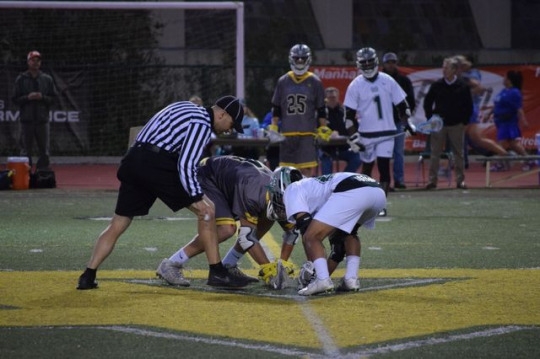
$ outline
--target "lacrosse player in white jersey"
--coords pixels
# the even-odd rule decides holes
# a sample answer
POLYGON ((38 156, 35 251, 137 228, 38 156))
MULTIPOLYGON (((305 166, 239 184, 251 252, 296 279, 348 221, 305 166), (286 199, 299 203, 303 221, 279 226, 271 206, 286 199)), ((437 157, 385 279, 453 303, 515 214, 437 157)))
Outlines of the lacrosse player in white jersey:
MULTIPOLYGON (((405 124, 405 130, 412 134, 416 133, 414 127, 408 120, 411 115, 410 109, 406 99, 406 94, 391 76, 378 70, 379 61, 376 52, 372 47, 361 48, 357 53, 357 65, 361 72, 348 86, 345 96, 346 119, 348 128, 354 129, 354 123, 359 120, 358 132, 352 134, 348 141, 353 151, 360 151, 360 156, 363 163, 362 173, 370 176, 372 171, 375 159, 377 159, 377 165, 380 176, 380 184, 387 195, 390 182, 390 160, 393 154, 394 137, 398 134, 393 115, 393 106, 397 107, 401 121, 405 124)), ((379 215, 386 216, 387 212, 384 208, 379 215)))
POLYGON ((379 183, 369 176, 357 173, 343 172, 309 178, 302 178, 299 170, 289 167, 280 167, 275 170, 269 185, 270 201, 267 213, 272 218, 285 219, 294 224, 302 235, 302 240, 308 261, 312 262, 316 275, 298 291, 299 295, 307 296, 334 291, 334 285, 329 272, 323 240, 328 237, 333 247, 329 259, 339 262, 346 256, 346 272, 337 289, 345 291, 358 291, 360 287, 358 276, 361 246, 357 231, 360 226, 370 229, 374 228, 376 216, 386 205, 386 196, 379 183), (343 253, 335 253, 336 248, 343 253))

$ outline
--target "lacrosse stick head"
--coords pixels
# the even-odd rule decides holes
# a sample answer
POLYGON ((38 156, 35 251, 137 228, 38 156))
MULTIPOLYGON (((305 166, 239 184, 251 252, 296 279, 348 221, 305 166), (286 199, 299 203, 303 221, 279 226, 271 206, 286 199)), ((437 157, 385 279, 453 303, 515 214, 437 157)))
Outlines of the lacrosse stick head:
POLYGON ((439 132, 443 127, 443 121, 441 117, 439 115, 435 114, 429 119, 430 126, 429 124, 430 133, 431 132, 439 132))
POLYGON ((438 132, 442 129, 444 124, 442 119, 439 115, 435 114, 433 114, 428 121, 421 123, 416 125, 416 131, 425 134, 435 133, 433 132, 438 132))

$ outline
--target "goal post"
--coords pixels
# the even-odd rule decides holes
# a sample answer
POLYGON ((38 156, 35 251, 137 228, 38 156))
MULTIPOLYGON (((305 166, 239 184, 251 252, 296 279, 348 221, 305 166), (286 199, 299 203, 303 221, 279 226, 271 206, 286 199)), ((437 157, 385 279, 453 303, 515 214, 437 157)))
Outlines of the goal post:
POLYGON ((0 1, 0 113, 0 156, 14 156, 19 152, 18 123, 19 109, 12 101, 15 78, 27 69, 26 54, 34 49, 42 53, 42 70, 52 76, 59 92, 58 101, 50 112, 51 124, 51 156, 123 156, 131 127, 141 126, 158 110, 171 102, 188 99, 192 95, 199 95, 207 106, 223 94, 233 94, 240 98, 245 98, 244 27, 244 3, 231 1, 191 2, 36 1, 0 1))
POLYGON ((5 9, 9 8, 42 9, 67 9, 78 10, 101 9, 131 10, 138 9, 148 10, 169 9, 192 10, 199 9, 227 9, 236 11, 236 96, 240 98, 245 98, 245 80, 244 35, 244 3, 239 1, 207 2, 115 2, 58 1, 1 1, 0 7, 5 9))

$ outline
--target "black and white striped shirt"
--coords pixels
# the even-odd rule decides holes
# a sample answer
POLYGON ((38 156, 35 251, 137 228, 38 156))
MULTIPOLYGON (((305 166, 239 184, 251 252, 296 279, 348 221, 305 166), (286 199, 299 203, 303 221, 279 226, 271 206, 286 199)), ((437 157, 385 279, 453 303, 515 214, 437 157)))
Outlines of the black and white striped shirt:
POLYGON ((155 114, 143 128, 136 138, 137 142, 152 144, 168 152, 179 154, 177 167, 181 184, 189 195, 197 199, 202 198, 203 193, 196 176, 197 165, 205 148, 211 139, 213 116, 213 110, 198 106, 188 101, 184 101, 171 104, 155 114))

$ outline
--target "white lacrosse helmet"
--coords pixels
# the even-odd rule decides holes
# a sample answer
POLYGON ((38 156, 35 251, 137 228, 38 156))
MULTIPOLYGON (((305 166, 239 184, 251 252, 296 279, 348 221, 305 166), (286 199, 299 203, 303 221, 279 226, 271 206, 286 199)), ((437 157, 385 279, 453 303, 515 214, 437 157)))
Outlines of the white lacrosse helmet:
POLYGON ((269 200, 267 207, 267 215, 268 219, 273 220, 285 221, 287 219, 285 208, 283 201, 283 195, 286 187, 292 183, 300 180, 304 178, 301 172, 297 168, 286 166, 275 168, 272 177, 268 186, 269 200))
POLYGON ((379 62, 376 51, 370 47, 359 49, 356 55, 357 59, 356 63, 358 68, 362 71, 363 76, 370 79, 377 75, 379 62))
POLYGON ((306 73, 308 70, 312 60, 311 51, 307 45, 303 44, 296 44, 290 49, 289 56, 289 62, 291 70, 293 71, 295 75, 300 76, 306 73))

